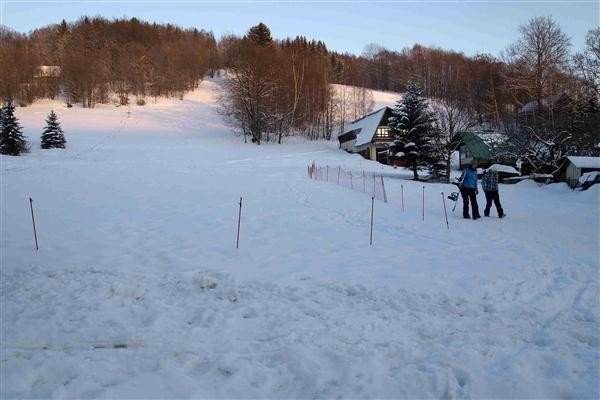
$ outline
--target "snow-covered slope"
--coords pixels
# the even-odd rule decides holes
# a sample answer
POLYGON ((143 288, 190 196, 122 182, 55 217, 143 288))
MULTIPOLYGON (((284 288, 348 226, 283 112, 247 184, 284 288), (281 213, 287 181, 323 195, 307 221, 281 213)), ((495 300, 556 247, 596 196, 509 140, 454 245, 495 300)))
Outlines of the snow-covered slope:
POLYGON ((464 220, 447 200, 450 230, 446 228, 441 194, 455 190, 452 185, 428 184, 425 189, 425 221, 421 219, 422 184, 397 179, 398 171, 337 150, 335 143, 291 141, 285 145, 246 145, 224 127, 214 109, 214 81, 204 81, 199 90, 181 100, 164 100, 142 107, 65 108, 61 103, 38 103, 17 113, 33 145, 32 153, 19 157, 1 157, 1 374, 0 397, 223 398, 330 398, 334 397, 447 398, 598 397, 599 248, 598 187, 575 193, 562 184, 540 187, 530 181, 500 188, 507 219, 464 220), (369 247, 370 197, 329 182, 310 181, 306 176, 306 164, 314 160, 318 164, 384 173, 389 203, 375 202, 374 245, 369 247), (43 120, 51 107, 55 108, 67 135, 68 150, 38 150, 43 120), (34 200, 40 250, 35 252, 28 197, 34 200), (235 248, 239 196, 243 196, 240 249, 235 248), (405 212, 401 208, 401 190, 404 194, 405 212))

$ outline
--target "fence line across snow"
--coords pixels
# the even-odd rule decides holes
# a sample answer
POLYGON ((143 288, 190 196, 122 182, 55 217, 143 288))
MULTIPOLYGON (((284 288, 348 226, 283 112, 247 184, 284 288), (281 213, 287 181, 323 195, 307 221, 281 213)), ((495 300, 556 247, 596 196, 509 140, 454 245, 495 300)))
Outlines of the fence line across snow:
POLYGON ((345 187, 355 191, 366 193, 375 198, 386 203, 388 202, 383 176, 365 172, 359 173, 345 170, 340 166, 335 167, 325 166, 317 166, 314 162, 307 167, 308 177, 315 180, 335 182, 337 185, 345 187))

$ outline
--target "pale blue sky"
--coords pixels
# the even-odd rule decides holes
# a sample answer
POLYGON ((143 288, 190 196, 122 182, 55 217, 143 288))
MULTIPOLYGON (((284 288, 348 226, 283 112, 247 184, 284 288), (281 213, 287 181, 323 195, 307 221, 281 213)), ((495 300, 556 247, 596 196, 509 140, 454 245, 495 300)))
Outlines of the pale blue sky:
POLYGON ((152 22, 173 23, 183 27, 195 27, 213 31, 217 37, 225 33, 243 34, 251 26, 262 21, 269 26, 275 38, 300 35, 323 40, 330 49, 360 54, 366 44, 375 42, 395 51, 417 43, 461 51, 468 55, 484 52, 496 55, 518 36, 518 27, 532 17, 552 15, 560 24, 564 32, 571 37, 574 51, 583 48, 586 31, 600 26, 600 0, 588 1, 519 1, 515 0, 477 1, 381 1, 377 2, 337 1, 298 1, 290 2, 262 1, 125 1, 112 0, 92 1, 28 1, 0 0, 1 23, 23 33, 62 20, 73 21, 83 15, 101 15, 107 17, 135 17, 152 22))

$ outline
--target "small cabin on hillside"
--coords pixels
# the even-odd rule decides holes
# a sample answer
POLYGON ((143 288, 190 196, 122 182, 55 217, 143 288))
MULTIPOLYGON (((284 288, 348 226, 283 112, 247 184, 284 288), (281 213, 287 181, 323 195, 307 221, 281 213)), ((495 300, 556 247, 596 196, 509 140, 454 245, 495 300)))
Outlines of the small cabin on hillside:
POLYGON ((384 107, 354 121, 347 125, 344 130, 338 137, 340 148, 351 153, 360 153, 364 158, 387 164, 388 160, 387 149, 388 144, 392 143, 393 139, 389 131, 388 120, 392 113, 392 109, 388 107, 384 107))
POLYGON ((566 156, 561 166, 555 175, 555 181, 563 181, 573 188, 577 186, 580 178, 584 173, 595 171, 600 171, 600 157, 569 156, 566 156))
POLYGON ((455 149, 457 148, 459 152, 459 168, 462 169, 468 167, 473 160, 476 159, 481 167, 486 167, 491 165, 493 157, 490 148, 480 136, 473 132, 457 132, 451 142, 451 146, 455 149))

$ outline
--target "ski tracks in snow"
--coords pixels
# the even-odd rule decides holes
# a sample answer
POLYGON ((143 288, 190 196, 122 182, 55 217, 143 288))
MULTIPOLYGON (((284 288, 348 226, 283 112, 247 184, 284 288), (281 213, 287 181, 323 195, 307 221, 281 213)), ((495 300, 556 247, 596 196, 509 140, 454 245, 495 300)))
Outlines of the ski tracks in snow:
MULTIPOLYGON (((505 397, 561 390, 564 379, 574 380, 579 373, 590 373, 590 366, 576 359, 560 360, 553 354, 599 348, 593 327, 599 319, 590 309, 596 289, 585 286, 575 293, 571 308, 559 311, 540 324, 540 309, 519 298, 497 308, 492 296, 476 301, 440 294, 434 295, 382 287, 325 283, 303 276, 294 284, 284 285, 258 281, 237 282, 229 275, 208 270, 180 273, 172 272, 157 276, 90 269, 49 271, 34 265, 26 272, 2 273, 2 296, 6 313, 2 329, 3 397, 17 395, 47 397, 60 396, 63 390, 77 397, 88 397, 90 388, 104 388, 94 396, 118 397, 126 393, 134 397, 146 380, 160 380, 170 372, 180 378, 157 394, 182 397, 407 397, 464 398, 480 396, 491 378, 505 397), (508 372, 516 368, 528 369, 544 367, 547 387, 515 392, 514 375, 508 372), (25 377, 11 374, 14 366, 33 362, 38 366, 25 377), (585 330, 574 331, 571 319, 587 319, 585 330), (111 352, 115 367, 104 369, 107 359, 98 352, 111 352), (573 340, 560 342, 560 334, 566 330, 573 340), (61 371, 48 366, 61 363, 61 371), (60 292, 70 293, 69 298, 56 295, 60 292), (517 346, 517 352, 506 351, 517 346)), ((563 277, 556 274, 546 280, 550 286, 563 277)), ((557 294, 556 289, 548 287, 548 293, 557 294)))

